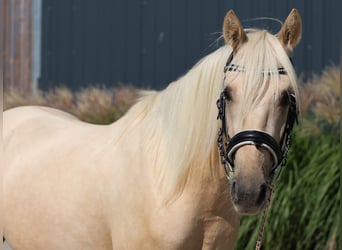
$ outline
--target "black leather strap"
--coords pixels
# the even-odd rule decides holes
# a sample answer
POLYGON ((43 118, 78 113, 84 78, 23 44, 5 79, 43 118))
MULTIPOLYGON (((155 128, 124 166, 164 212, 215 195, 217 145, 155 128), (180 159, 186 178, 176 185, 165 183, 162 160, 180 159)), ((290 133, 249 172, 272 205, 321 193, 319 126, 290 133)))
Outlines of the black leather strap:
MULTIPOLYGON (((277 159, 273 159, 278 163, 282 161, 282 153, 281 149, 279 145, 272 136, 264 132, 256 130, 245 130, 241 132, 240 132, 232 137, 227 146, 226 150, 227 154, 235 153, 239 147, 245 145, 242 143, 247 142, 249 142, 254 145, 258 146, 263 147, 267 146, 273 150, 277 159)), ((233 161, 228 155, 226 156, 230 164, 233 166, 233 161)))

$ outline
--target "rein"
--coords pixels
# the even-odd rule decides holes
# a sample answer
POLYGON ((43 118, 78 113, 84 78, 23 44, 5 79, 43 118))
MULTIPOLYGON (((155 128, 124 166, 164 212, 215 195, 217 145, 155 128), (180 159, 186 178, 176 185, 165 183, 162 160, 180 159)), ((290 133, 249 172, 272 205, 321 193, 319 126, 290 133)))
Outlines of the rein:
MULTIPOLYGON (((272 136, 265 132, 257 130, 245 130, 238 133, 231 138, 229 136, 226 118, 226 105, 227 103, 226 96, 223 89, 217 102, 218 114, 217 119, 221 121, 221 126, 218 133, 217 145, 220 153, 221 161, 225 171, 226 176, 229 182, 233 179, 235 166, 234 163, 234 155, 239 148, 248 145, 255 145, 258 147, 262 147, 271 153, 274 161, 274 165, 271 174, 271 180, 268 184, 269 188, 269 192, 263 214, 255 249, 259 250, 261 247, 266 224, 267 215, 270 207, 271 199, 275 187, 275 183, 280 175, 281 171, 286 164, 287 155, 290 147, 293 127, 295 122, 298 122, 298 111, 294 94, 288 93, 289 103, 289 108, 284 132, 279 144, 276 141, 272 136)), ((229 57, 224 68, 224 74, 223 87, 225 83, 227 71, 245 72, 244 68, 231 63, 233 59, 234 50, 229 57)), ((273 71, 263 71, 260 73, 269 75, 275 73, 286 75, 287 73, 284 68, 280 67, 273 71)), ((293 63, 290 57, 291 64, 293 63)))

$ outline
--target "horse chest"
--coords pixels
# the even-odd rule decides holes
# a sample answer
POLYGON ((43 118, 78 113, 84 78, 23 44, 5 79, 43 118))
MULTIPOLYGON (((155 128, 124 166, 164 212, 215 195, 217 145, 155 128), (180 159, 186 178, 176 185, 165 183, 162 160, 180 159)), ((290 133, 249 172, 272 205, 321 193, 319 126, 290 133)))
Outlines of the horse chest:
POLYGON ((178 216, 180 217, 169 220, 165 224, 165 220, 159 224, 164 226, 155 234, 158 244, 162 249, 233 249, 235 240, 236 240, 238 229, 238 224, 234 224, 219 216, 213 216, 206 218, 185 218, 178 216))
POLYGON ((159 249, 233 249, 234 243, 236 239, 239 225, 239 219, 235 216, 229 216, 228 211, 229 202, 224 202, 219 205, 211 203, 205 203, 209 201, 200 197, 196 198, 184 195, 171 205, 158 210, 152 220, 152 233, 159 245, 159 249))

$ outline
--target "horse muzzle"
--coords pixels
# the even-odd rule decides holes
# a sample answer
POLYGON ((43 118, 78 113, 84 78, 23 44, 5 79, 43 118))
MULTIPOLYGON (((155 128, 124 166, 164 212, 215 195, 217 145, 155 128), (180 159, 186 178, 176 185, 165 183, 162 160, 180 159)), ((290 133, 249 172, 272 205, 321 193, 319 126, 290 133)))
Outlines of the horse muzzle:
POLYGON ((266 184, 262 184, 257 187, 253 187, 246 185, 242 182, 234 180, 232 181, 231 192, 232 201, 236 211, 241 214, 250 215, 255 214, 259 212, 264 208, 266 201, 268 189, 266 184))
POLYGON ((226 158, 231 171, 237 174, 230 180, 231 184, 231 195, 234 206, 237 212, 250 215, 255 214, 262 210, 266 202, 268 190, 268 183, 275 170, 281 161, 282 153, 279 145, 272 136, 264 132, 256 130, 245 130, 233 136, 227 145, 226 158), (236 160, 237 170, 235 165, 236 160))

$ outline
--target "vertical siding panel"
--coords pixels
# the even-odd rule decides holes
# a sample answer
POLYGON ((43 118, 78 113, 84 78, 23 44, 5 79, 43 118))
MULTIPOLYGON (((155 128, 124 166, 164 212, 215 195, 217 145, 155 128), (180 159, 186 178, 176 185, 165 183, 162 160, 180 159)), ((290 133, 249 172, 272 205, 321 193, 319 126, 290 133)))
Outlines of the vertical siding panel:
POLYGON ((50 88, 55 86, 55 84, 59 84, 58 80, 57 69, 58 65, 57 67, 58 61, 57 63, 58 44, 56 43, 57 39, 57 34, 56 29, 58 29, 58 18, 57 7, 58 1, 53 1, 53 0, 49 3, 51 3, 50 8, 51 6, 50 11, 51 25, 49 34, 50 38, 50 42, 51 50, 49 61, 50 60, 51 77, 50 88))
POLYGON ((235 11, 236 15, 239 17, 240 21, 242 21, 247 18, 251 18, 254 16, 254 12, 253 7, 249 7, 256 1, 253 1, 249 3, 243 2, 245 1, 234 0, 231 8, 235 11))
POLYGON ((171 41, 170 48, 171 46, 170 60, 171 80, 175 80, 185 73, 187 69, 186 65, 185 56, 186 52, 185 51, 185 47, 186 29, 184 25, 186 21, 186 6, 185 1, 171 1, 171 41))
POLYGON ((156 65, 155 77, 156 81, 156 85, 160 88, 167 85, 170 81, 175 79, 171 79, 171 73, 170 66, 171 62, 170 58, 171 50, 171 0, 159 0, 156 2, 157 6, 156 20, 158 20, 156 24, 156 36, 157 36, 155 65, 156 65))
POLYGON ((84 0, 73 0, 72 12, 71 33, 71 64, 72 74, 70 82, 72 83, 69 85, 73 90, 80 86, 84 83, 84 79, 85 49, 85 23, 84 18, 85 20, 84 0))
POLYGON ((315 56, 313 59, 313 69, 315 72, 320 70, 321 66, 322 66, 323 52, 322 40, 324 40, 320 37, 324 34, 324 30, 323 25, 324 21, 323 16, 324 18, 324 5, 325 3, 321 1, 317 1, 316 4, 312 5, 313 11, 313 18, 311 24, 313 27, 313 39, 312 44, 313 42, 313 46, 312 50, 314 51, 315 56))
POLYGON ((125 17, 126 13, 124 12, 125 8, 125 0, 115 0, 112 12, 111 21, 112 26, 111 27, 111 36, 113 37, 113 41, 112 48, 110 52, 111 58, 111 67, 112 81, 116 84, 121 83, 125 81, 125 66, 126 68, 125 59, 125 52, 127 44, 126 43, 126 32, 128 32, 125 23, 125 17))
POLYGON ((313 61, 315 57, 313 54, 315 45, 314 38, 314 32, 316 32, 316 30, 313 24, 315 16, 314 15, 314 7, 310 4, 312 3, 307 2, 306 4, 307 16, 308 19, 306 21, 306 28, 308 32, 308 45, 306 48, 306 60, 307 72, 310 72, 311 74, 313 67, 313 61))
MULTIPOLYGON (((267 5, 265 9, 265 13, 264 11, 263 16, 276 18, 280 18, 276 16, 274 12, 274 1, 268 1, 267 5)), ((276 29, 275 31, 273 28, 275 25, 273 25, 269 27, 272 27, 272 31, 274 33, 276 33, 276 29)))
POLYGON ((313 42, 314 36, 314 32, 313 20, 314 16, 313 11, 313 5, 312 7, 311 2, 310 0, 305 2, 305 11, 303 11, 307 14, 304 16, 305 20, 305 24, 304 29, 306 29, 307 41, 304 52, 306 56, 305 63, 305 72, 312 72, 313 64, 312 66, 313 60, 313 54, 314 40, 313 42))
POLYGON ((276 1, 276 6, 274 14, 274 16, 283 21, 284 21, 287 16, 288 15, 290 11, 287 6, 287 1, 276 1))
MULTIPOLYGON (((330 52, 326 41, 327 39, 331 40, 332 44, 334 39, 332 30, 330 29, 333 19, 334 18, 327 18, 328 17, 331 15, 333 17, 334 13, 332 8, 332 5, 327 4, 324 6, 324 10, 322 14, 324 15, 324 22, 323 26, 325 27, 324 32, 321 36, 321 38, 323 41, 322 47, 323 51, 323 61, 328 62, 329 62, 329 60, 330 52)), ((334 46, 329 46, 332 47, 334 46)))
POLYGON ((96 40, 96 46, 98 51, 97 60, 98 65, 97 72, 96 84, 102 85, 107 84, 111 84, 111 71, 110 66, 111 62, 110 57, 111 46, 115 41, 113 38, 114 34, 111 34, 111 28, 112 22, 111 18, 114 2, 115 1, 102 1, 101 4, 98 4, 97 15, 98 20, 97 21, 97 26, 98 36, 96 40))
POLYGON ((143 0, 141 8, 142 8, 141 13, 141 22, 142 26, 141 31, 141 78, 139 79, 140 85, 145 88, 156 88, 155 81, 156 81, 155 76, 155 60, 156 46, 155 48, 157 38, 156 31, 156 3, 154 3, 158 0, 143 0))
MULTIPOLYGON (((220 36, 215 33, 217 32, 221 32, 221 27, 220 29, 217 25, 217 21, 215 17, 219 15, 217 8, 218 3, 219 2, 215 1, 210 2, 206 0, 202 1, 202 9, 203 9, 201 18, 202 20, 201 27, 202 25, 201 36, 202 43, 201 46, 201 51, 205 51, 206 53, 214 51, 209 47, 211 44, 215 44, 215 40, 220 36)), ((203 57, 203 53, 200 53, 196 56, 200 56, 203 57)))
POLYGON ((217 21, 219 29, 219 33, 220 31, 222 35, 222 28, 223 20, 228 10, 232 8, 233 5, 232 5, 231 1, 222 0, 218 0, 219 4, 218 5, 218 13, 219 13, 217 17, 217 21))
POLYGON ((98 80, 98 66, 99 68, 98 61, 99 63, 98 52, 97 41, 99 38, 98 26, 98 22, 97 24, 98 18, 97 16, 99 7, 96 1, 90 0, 84 0, 85 6, 85 37, 84 41, 85 45, 84 68, 84 80, 85 80, 82 84, 83 86, 88 85, 92 85, 97 84, 98 80))
MULTIPOLYGON (((333 43, 332 45, 328 44, 327 45, 326 47, 336 48, 333 50, 331 55, 337 55, 337 59, 336 62, 340 63, 340 55, 342 54, 337 54, 336 51, 338 51, 341 45, 340 36, 341 36, 339 31, 338 33, 338 27, 340 27, 340 23, 341 21, 340 19, 342 6, 341 1, 336 0, 330 5, 334 6, 332 7, 331 16, 332 20, 331 25, 327 27, 329 30, 329 34, 331 34, 333 43)), ((327 42, 330 40, 324 40, 327 42)), ((330 18, 330 15, 326 15, 329 16, 330 18)))
MULTIPOLYGON (((302 23, 303 27, 302 32, 302 37, 301 41, 297 47, 295 49, 292 57, 293 59, 294 65, 297 72, 303 72, 304 68, 305 60, 305 53, 301 53, 306 49, 304 45, 307 43, 307 35, 308 31, 306 28, 307 25, 306 20, 306 15, 302 15, 304 14, 303 10, 305 9, 305 1, 295 1, 290 9, 294 8, 297 8, 301 15, 302 19, 302 23)), ((283 14, 281 21, 285 21, 285 19, 288 15, 290 11, 290 10, 288 12, 283 14)))
MULTIPOLYGON (((340 22, 341 2, 333 1, 331 4, 327 4, 325 14, 326 14, 325 19, 325 27, 326 33, 320 37, 324 42, 325 53, 324 62, 329 65, 334 64, 336 65, 341 63, 340 58, 341 53, 340 48, 341 45, 340 34, 338 27, 340 26, 340 22), (340 52, 338 55, 338 51, 340 52), (335 58, 335 60, 331 59, 335 58)), ((327 65, 322 65, 325 66, 327 65)))
POLYGON ((38 87, 42 89, 46 88, 48 80, 47 79, 48 74, 47 65, 48 49, 47 45, 48 43, 48 39, 46 33, 48 32, 46 32, 48 25, 48 19, 47 17, 48 13, 47 9, 48 1, 46 0, 47 1, 42 1, 41 12, 41 55, 40 66, 41 70, 40 75, 38 79, 38 87))
POLYGON ((188 65, 193 65, 200 57, 202 50, 201 44, 203 41, 202 22, 203 24, 202 7, 201 2, 197 0, 190 0, 186 2, 186 10, 187 8, 185 27, 185 55, 185 59, 188 65))
POLYGON ((58 84, 66 85, 66 84, 71 82, 71 39, 72 35, 71 24, 71 20, 72 0, 67 0, 65 1, 57 1, 56 11, 55 12, 58 19, 58 25, 55 30, 56 34, 56 41, 57 49, 56 58, 57 66, 56 73, 58 84))
POLYGON ((53 34, 55 26, 54 27, 53 12, 53 0, 46 0, 42 1, 43 7, 43 13, 42 17, 43 19, 43 23, 42 28, 45 30, 42 34, 42 47, 43 51, 42 56, 42 79, 45 83, 46 87, 44 89, 50 88, 55 81, 54 74, 54 57, 55 51, 54 53, 53 38, 53 34))
POLYGON ((126 34, 125 41, 126 45, 125 50, 125 72, 124 83, 131 83, 135 85, 135 86, 139 86, 140 67, 141 53, 140 44, 141 46, 141 15, 140 8, 141 6, 140 1, 126 1, 126 6, 125 13, 126 11, 125 20, 126 25, 125 29, 126 34))

